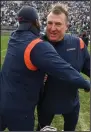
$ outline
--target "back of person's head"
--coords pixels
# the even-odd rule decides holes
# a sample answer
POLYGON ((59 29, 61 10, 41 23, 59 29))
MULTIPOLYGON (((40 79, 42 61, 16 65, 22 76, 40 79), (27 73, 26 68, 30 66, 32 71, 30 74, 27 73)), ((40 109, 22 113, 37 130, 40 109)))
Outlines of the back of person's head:
POLYGON ((18 30, 30 30, 28 29, 32 26, 34 26, 39 29, 40 29, 39 20, 38 14, 37 10, 33 7, 29 6, 23 6, 19 11, 17 14, 17 17, 19 24, 18 30))
POLYGON ((68 9, 67 5, 62 4, 58 3, 54 5, 53 4, 50 10, 49 11, 49 15, 51 12, 56 15, 60 15, 60 14, 64 13, 67 19, 68 22, 68 9))

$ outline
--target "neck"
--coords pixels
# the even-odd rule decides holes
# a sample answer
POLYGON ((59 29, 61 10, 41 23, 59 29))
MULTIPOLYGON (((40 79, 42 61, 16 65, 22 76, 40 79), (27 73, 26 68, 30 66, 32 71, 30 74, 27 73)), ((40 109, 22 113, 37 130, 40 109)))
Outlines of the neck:
POLYGON ((31 26, 29 30, 33 33, 39 36, 40 31, 37 27, 33 26, 31 26))

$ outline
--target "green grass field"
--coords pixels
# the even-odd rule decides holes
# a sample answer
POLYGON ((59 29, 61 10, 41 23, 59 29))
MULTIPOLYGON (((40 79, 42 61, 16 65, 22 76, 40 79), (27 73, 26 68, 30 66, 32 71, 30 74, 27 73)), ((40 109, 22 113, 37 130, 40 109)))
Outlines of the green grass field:
MULTIPOLYGON (((76 129, 76 131, 90 131, 90 93, 87 93, 82 90, 78 90, 80 91, 80 103, 81 105, 80 110, 80 114, 78 123, 76 129)), ((3 64, 5 56, 7 49, 7 47, 9 36, 5 35, 7 36, 1 36, 1 64, 3 64)), ((51 125, 52 126, 56 127, 58 130, 59 131, 63 129, 63 117, 60 115, 56 115, 58 116, 55 116, 51 125)), ((36 129, 37 121, 37 115, 35 110, 35 127, 36 129)), ((90 50, 90 45, 88 48, 89 52, 90 50)), ((86 76, 83 77, 87 78, 86 76)))

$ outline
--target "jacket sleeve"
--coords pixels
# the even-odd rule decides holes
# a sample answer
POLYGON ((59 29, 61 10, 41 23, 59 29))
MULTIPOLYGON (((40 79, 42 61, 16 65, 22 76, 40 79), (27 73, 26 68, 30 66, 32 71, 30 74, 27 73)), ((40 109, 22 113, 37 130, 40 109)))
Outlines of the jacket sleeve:
POLYGON ((88 52, 86 45, 83 50, 83 54, 84 62, 83 67, 81 72, 85 74, 89 77, 90 77, 90 56, 88 52))
POLYGON ((31 60, 33 64, 34 65, 40 70, 58 78, 62 80, 64 80, 80 88, 90 88, 89 84, 85 81, 85 79, 81 76, 79 72, 75 70, 72 66, 60 57, 52 45, 48 42, 41 42, 37 44, 32 50, 30 56, 31 60))

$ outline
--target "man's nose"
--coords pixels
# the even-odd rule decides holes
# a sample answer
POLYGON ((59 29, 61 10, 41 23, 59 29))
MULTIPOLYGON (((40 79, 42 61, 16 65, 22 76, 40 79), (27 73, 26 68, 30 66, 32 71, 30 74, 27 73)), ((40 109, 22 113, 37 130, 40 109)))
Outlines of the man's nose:
POLYGON ((51 27, 51 31, 55 31, 56 30, 56 26, 53 24, 51 27))

